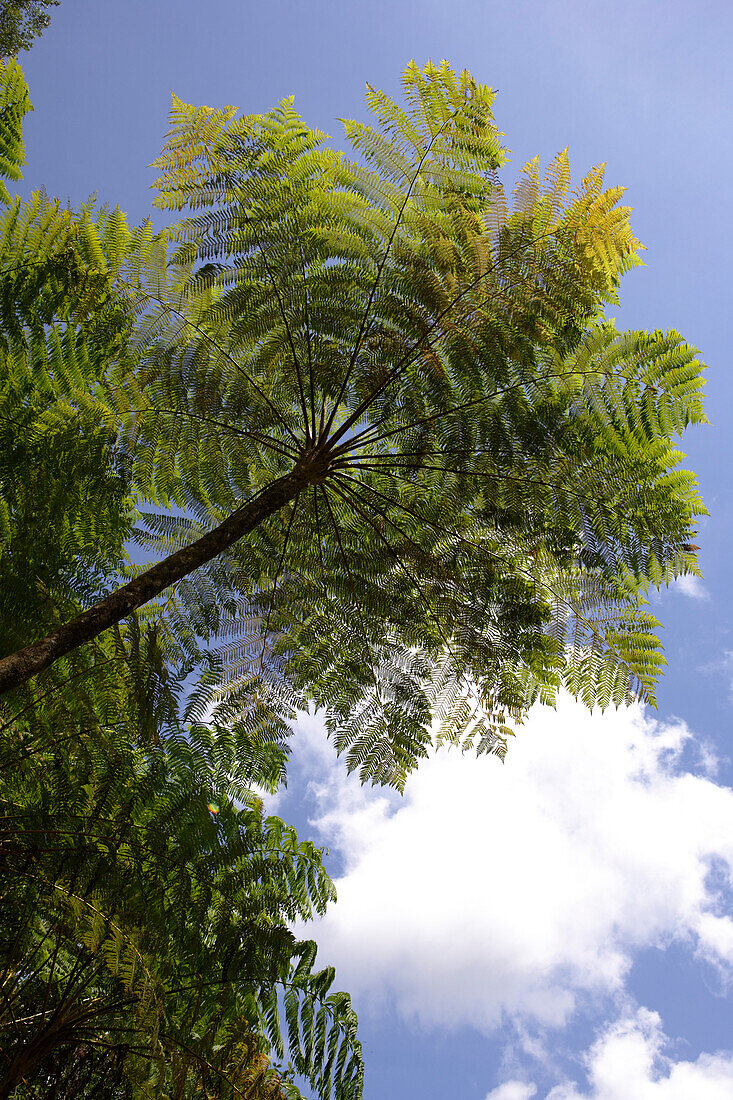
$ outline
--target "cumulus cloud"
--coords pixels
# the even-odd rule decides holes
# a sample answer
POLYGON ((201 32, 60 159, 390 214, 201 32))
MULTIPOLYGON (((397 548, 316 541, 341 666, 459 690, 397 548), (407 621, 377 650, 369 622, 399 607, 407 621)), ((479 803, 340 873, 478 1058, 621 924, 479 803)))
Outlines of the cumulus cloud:
MULTIPOLYGON (((544 1028, 566 1024, 582 997, 623 995, 625 979, 637 949, 682 941, 723 970, 733 964, 733 922, 724 910, 733 872, 733 792, 705 776, 680 770, 680 753, 692 734, 682 723, 659 724, 638 708, 592 715, 571 700, 563 698, 556 711, 537 707, 510 747, 507 762, 441 749, 410 780, 403 800, 361 788, 336 765, 316 719, 307 720, 295 741, 302 764, 312 776, 321 838, 344 858, 345 873, 337 882, 339 899, 319 925, 307 927, 361 1006, 391 1001, 402 1015, 426 1026, 496 1028, 509 1016, 544 1028)), ((526 1100, 528 1085, 509 1081, 514 1092, 498 1093, 499 1100, 526 1100)))
POLYGON ((537 1090, 533 1084, 528 1084, 515 1080, 506 1082, 490 1092, 487 1096, 485 1100, 531 1100, 536 1096, 537 1090))
MULTIPOLYGON (((663 1053, 668 1041, 662 1030, 660 1016, 643 1008, 634 1015, 616 1022, 607 1028, 584 1059, 588 1076, 588 1091, 572 1083, 559 1084, 546 1094, 546 1100, 729 1100, 733 1093, 733 1053, 701 1054, 697 1061, 674 1061, 663 1053)), ((519 1083, 511 1081, 488 1094, 487 1100, 513 1100, 515 1094, 510 1090, 519 1083)), ((536 1095, 536 1088, 534 1093, 515 1093, 519 1100, 536 1095)))
POLYGON ((684 574, 676 578, 669 586, 669 590, 693 599, 702 600, 709 600, 710 596, 701 579, 693 574, 684 574))

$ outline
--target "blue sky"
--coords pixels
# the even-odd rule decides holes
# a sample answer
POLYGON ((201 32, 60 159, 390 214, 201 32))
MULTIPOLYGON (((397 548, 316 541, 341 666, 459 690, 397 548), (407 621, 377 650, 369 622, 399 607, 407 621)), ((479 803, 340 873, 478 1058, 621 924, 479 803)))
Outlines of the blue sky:
POLYGON ((94 191, 138 220, 150 213, 150 164, 162 144, 171 89, 188 102, 263 110, 291 93, 307 121, 339 138, 338 117, 360 116, 366 80, 395 95, 406 62, 444 58, 497 88, 496 115, 513 155, 509 178, 536 152, 544 162, 568 144, 575 178, 600 161, 607 162, 607 181, 625 185, 647 265, 626 276, 616 320, 624 327, 677 328, 708 364, 708 426, 689 434, 683 442, 711 513, 700 534, 704 584, 674 589, 656 600, 669 663, 657 714, 631 712, 592 718, 568 701, 551 712, 533 714, 505 764, 444 755, 430 761, 409 786, 404 800, 358 789, 328 753, 317 720, 300 723, 289 789, 276 809, 330 848, 329 865, 340 880, 340 901, 316 934, 359 1010, 367 1063, 366 1099, 441 1100, 723 1100, 733 1095, 731 872, 733 868, 733 773, 729 735, 733 702, 730 554, 733 537, 729 475, 733 453, 733 407, 728 354, 731 139, 731 5, 703 0, 625 0, 611 4, 587 0, 391 0, 257 0, 63 0, 48 31, 29 54, 22 55, 36 112, 27 120, 27 184, 78 202, 94 191))

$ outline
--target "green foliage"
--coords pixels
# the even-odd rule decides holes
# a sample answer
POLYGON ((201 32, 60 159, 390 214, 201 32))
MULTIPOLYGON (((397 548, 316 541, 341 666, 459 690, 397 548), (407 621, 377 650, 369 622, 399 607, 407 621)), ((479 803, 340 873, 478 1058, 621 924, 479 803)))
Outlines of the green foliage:
MULTIPOLYGON (((3 64, 2 80, 0 82, 0 177, 17 181, 22 178, 21 167, 24 162, 24 147, 22 137, 22 124, 25 114, 32 109, 29 101, 27 88, 21 68, 17 63, 10 61, 3 64)), ((5 184, 0 180, 0 202, 4 205, 9 202, 10 197, 5 184)))
MULTIPOLYGON (((433 717, 442 716, 437 736, 503 754, 510 728, 538 698, 550 703, 561 685, 600 707, 652 694, 663 661, 653 618, 644 609, 644 591, 696 568, 691 545, 701 507, 692 475, 680 470, 675 436, 702 418, 700 369, 693 350, 675 333, 618 332, 602 315, 603 303, 616 301, 620 276, 639 261, 620 187, 604 189, 601 166, 572 191, 566 150, 541 174, 536 160, 525 166, 509 206, 496 173, 507 159, 492 114, 493 92, 447 67, 410 65, 404 75, 405 108, 370 87, 367 99, 374 123, 344 123, 360 161, 350 162, 305 125, 288 99, 267 115, 247 116, 173 101, 171 133, 159 162, 158 206, 190 215, 169 232, 176 246, 165 269, 159 252, 155 289, 139 298, 137 405, 127 438, 139 490, 157 508, 185 510, 186 518, 152 516, 143 543, 163 554, 188 543, 292 470, 302 472, 301 486, 286 505, 228 551, 226 564, 196 574, 214 612, 238 600, 240 631, 220 652, 230 693, 259 691, 277 705, 324 707, 338 747, 364 778, 399 785, 436 736, 433 717)), ((182 581, 174 600, 195 603, 201 594, 182 581)), ((229 608, 219 622, 236 635, 229 608)))
MULTIPOLYGON (((690 549, 701 504, 673 440, 688 424, 702 421, 700 369, 693 350, 675 333, 618 333, 603 317, 603 303, 616 301, 620 276, 639 260, 620 187, 606 189, 598 166, 571 192, 567 152, 560 152, 541 179, 536 160, 525 165, 510 209, 496 173, 506 158, 492 112, 493 91, 445 65, 412 65, 404 75, 406 109, 369 88, 373 125, 347 121, 345 131, 361 159, 351 163, 302 122, 289 99, 264 116, 173 103, 171 132, 160 160, 159 206, 189 214, 166 234, 136 233, 109 284, 138 315, 130 349, 107 373, 105 394, 121 425, 136 493, 155 509, 137 530, 138 541, 176 565, 152 595, 179 581, 163 598, 166 607, 208 638, 224 631, 211 705, 257 698, 270 716, 313 704, 324 709, 338 747, 363 778, 398 785, 436 737, 503 754, 509 732, 537 699, 550 703, 561 685, 600 707, 652 694, 663 661, 654 619, 644 611, 644 591, 696 566, 690 549), (287 490, 213 549, 196 550, 207 531, 253 509, 281 484, 287 490)), ((114 592, 66 645, 78 645, 121 619, 114 592)), ((29 655, 15 654, 11 683, 46 665, 60 637, 29 655)))
POLYGON ((175 640, 164 636, 159 625, 134 619, 101 642, 57 665, 42 694, 29 689, 21 709, 0 711, 0 960, 2 1063, 0 1091, 16 1087, 18 1096, 53 1095, 164 1097, 284 1096, 290 1086, 270 1067, 271 1050, 278 1059, 286 1055, 321 1097, 350 1098, 360 1095, 361 1061, 349 997, 331 993, 333 970, 315 970, 315 945, 295 941, 288 924, 323 912, 335 891, 322 866, 320 851, 277 818, 265 818, 251 786, 274 790, 281 778, 267 752, 240 759, 233 776, 225 748, 230 733, 215 724, 183 724, 178 717, 181 679, 173 674, 175 640))
POLYGON ((14 57, 19 51, 30 49, 34 38, 40 35, 50 23, 50 14, 42 9, 58 5, 60 0, 0 0, 0 58, 14 57))
MULTIPOLYGON (((0 652, 7 652, 44 632, 98 595, 121 559, 132 519, 128 465, 118 442, 118 423, 105 397, 106 369, 125 342, 130 320, 110 291, 134 239, 121 212, 95 212, 91 205, 73 213, 38 191, 25 201, 5 195, 0 210, 0 652)), ((6 178, 19 179, 23 154, 21 124, 28 97, 20 67, 13 60, 1 65, 5 122, 0 127, 0 171, 6 178)))

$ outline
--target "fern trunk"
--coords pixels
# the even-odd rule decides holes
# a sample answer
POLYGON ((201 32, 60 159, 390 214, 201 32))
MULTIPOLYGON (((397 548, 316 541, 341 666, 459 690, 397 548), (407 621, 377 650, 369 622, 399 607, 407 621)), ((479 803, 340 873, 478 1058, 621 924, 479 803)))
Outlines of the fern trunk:
POLYGON ((43 638, 15 652, 0 660, 0 695, 23 684, 31 677, 41 672, 62 656, 90 641, 157 596, 166 589, 227 549, 294 498, 311 482, 319 479, 320 473, 312 464, 300 463, 293 471, 273 482, 264 490, 233 513, 217 527, 194 542, 170 555, 69 622, 64 624, 43 638))

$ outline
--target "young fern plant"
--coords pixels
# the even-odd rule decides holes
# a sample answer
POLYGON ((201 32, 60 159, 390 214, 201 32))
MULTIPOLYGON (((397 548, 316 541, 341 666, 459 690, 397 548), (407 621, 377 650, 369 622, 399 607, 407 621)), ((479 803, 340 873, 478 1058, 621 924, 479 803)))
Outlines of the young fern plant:
POLYGON ((550 703, 562 684, 593 706, 652 696, 663 661, 653 619, 643 608, 646 589, 696 569, 693 539, 700 502, 692 475, 680 469, 676 437, 702 418, 700 365, 678 333, 617 332, 601 313, 638 254, 620 188, 604 189, 602 168, 595 169, 571 192, 567 154, 560 153, 541 180, 535 160, 525 167, 510 207, 497 177, 507 158, 494 119, 492 90, 448 66, 410 64, 404 73, 404 107, 369 87, 370 123, 344 124, 358 162, 330 149, 285 100, 270 114, 249 116, 173 101, 171 133, 159 161, 158 206, 188 215, 164 236, 140 235, 135 248, 143 283, 126 291, 139 316, 130 349, 110 390, 125 428, 136 492, 155 509, 137 535, 163 559, 45 637, 0 661, 0 688, 10 690, 164 592, 168 612, 192 621, 206 605, 208 629, 232 637, 210 661, 210 706, 266 705, 274 715, 305 704, 324 708, 338 747, 365 779, 399 785, 437 735, 501 754, 510 728, 538 698, 550 703))

